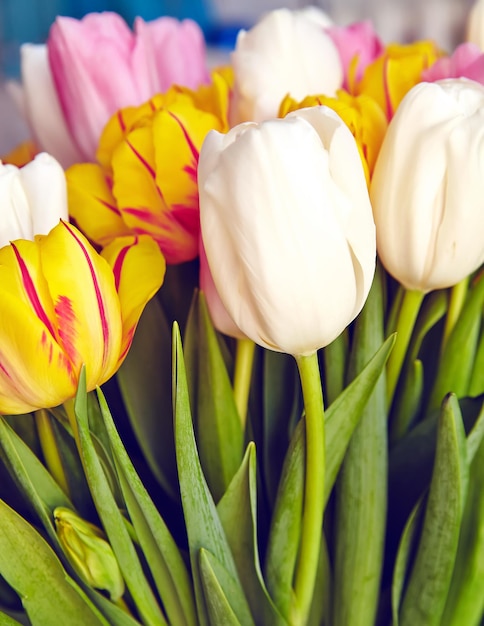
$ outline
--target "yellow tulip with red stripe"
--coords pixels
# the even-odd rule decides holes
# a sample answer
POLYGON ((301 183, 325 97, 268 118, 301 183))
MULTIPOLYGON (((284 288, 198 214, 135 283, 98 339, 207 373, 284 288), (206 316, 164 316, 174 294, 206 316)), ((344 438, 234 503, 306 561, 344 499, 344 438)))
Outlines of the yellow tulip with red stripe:
POLYGON ((80 164, 72 166, 67 172, 69 207, 70 214, 81 229, 96 244, 104 246, 117 236, 129 233, 150 235, 158 244, 168 263, 179 263, 193 259, 198 255, 199 213, 197 174, 199 151, 208 132, 214 129, 224 133, 228 130, 227 113, 230 87, 224 75, 216 73, 210 86, 203 86, 197 92, 175 86, 165 94, 155 96, 139 107, 130 107, 120 111, 110 119, 101 138, 97 154, 98 164, 80 164))
POLYGON ((86 364, 87 386, 89 391, 105 382, 117 371, 128 351, 137 322, 146 303, 163 283, 165 262, 156 244, 148 237, 130 237, 117 240, 108 247, 103 259, 75 227, 62 221, 48 235, 37 237, 35 241, 17 240, 0 250, 0 280, 2 299, 0 334, 0 414, 17 414, 58 405, 75 396, 81 365, 86 364))

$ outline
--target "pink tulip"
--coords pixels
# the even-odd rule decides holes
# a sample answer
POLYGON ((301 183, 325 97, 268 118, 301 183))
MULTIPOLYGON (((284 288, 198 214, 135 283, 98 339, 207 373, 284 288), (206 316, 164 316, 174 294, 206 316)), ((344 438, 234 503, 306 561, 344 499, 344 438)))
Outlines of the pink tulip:
POLYGON ((428 69, 422 73, 422 80, 428 82, 433 82, 444 79, 451 78, 467 78, 475 81, 484 84, 484 55, 479 47, 472 43, 464 43, 457 47, 454 52, 450 57, 443 57, 438 60, 428 69))
POLYGON ((373 28, 371 21, 366 20, 344 27, 332 26, 326 29, 326 31, 333 41, 339 52, 344 72, 344 79, 343 88, 350 90, 353 83, 360 80, 366 67, 379 56, 383 51, 384 47, 373 28))
POLYGON ((50 65, 56 91, 67 126, 83 158, 90 161, 94 160, 98 140, 105 124, 113 113, 122 107, 141 104, 155 94, 165 90, 173 83, 194 87, 208 81, 203 34, 197 25, 188 19, 182 22, 166 17, 146 23, 139 17, 136 21, 134 34, 122 18, 114 13, 90 13, 81 20, 59 16, 51 28, 47 44, 50 65))

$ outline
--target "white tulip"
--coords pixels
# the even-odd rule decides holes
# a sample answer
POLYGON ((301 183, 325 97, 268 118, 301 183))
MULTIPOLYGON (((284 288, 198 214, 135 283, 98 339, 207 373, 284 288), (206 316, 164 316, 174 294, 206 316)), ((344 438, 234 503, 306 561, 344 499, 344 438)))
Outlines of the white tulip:
POLYGON ((297 111, 282 119, 269 120, 260 124, 246 123, 233 128, 225 135, 211 130, 202 147, 199 164, 200 211, 202 235, 207 257, 216 288, 226 309, 240 330, 252 340, 267 348, 295 355, 307 355, 333 341, 361 310, 371 285, 375 266, 375 231, 365 178, 356 143, 348 128, 337 114, 325 107, 315 107, 297 111))
POLYGON ((389 126, 375 166, 370 192, 377 231, 377 250, 386 269, 407 289, 425 292, 451 286, 459 282, 481 265, 484 259, 484 86, 466 79, 448 79, 434 83, 421 83, 410 90, 401 103, 389 126))
POLYGON ((0 204, 1 208, 0 223, 0 248, 16 239, 26 239, 33 240, 36 234, 47 234, 61 219, 68 220, 68 214, 66 184, 64 172, 59 163, 51 156, 45 153, 40 153, 32 162, 21 168, 0 163, 0 204))
POLYGON ((331 96, 341 87, 343 79, 343 71, 339 54, 336 46, 320 24, 309 14, 302 12, 292 12, 287 9, 280 9, 269 13, 249 31, 241 31, 237 38, 236 46, 231 58, 234 72, 234 89, 230 112, 232 125, 245 121, 257 121, 277 117, 281 101, 288 93, 298 101, 309 94, 324 93, 331 96))

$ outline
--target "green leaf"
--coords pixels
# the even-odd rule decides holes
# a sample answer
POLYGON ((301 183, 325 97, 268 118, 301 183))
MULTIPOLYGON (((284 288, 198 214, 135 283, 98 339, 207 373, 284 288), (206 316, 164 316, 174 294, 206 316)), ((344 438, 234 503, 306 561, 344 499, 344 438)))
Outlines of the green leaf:
POLYGON ((302 395, 296 361, 292 356, 263 349, 261 372, 259 378, 262 383, 262 398, 263 412, 259 419, 263 424, 263 432, 259 433, 258 445, 259 455, 262 450, 262 463, 261 471, 269 502, 272 506, 275 501, 280 477, 285 455, 292 432, 301 415, 302 409, 302 395))
POLYGON ((231 577, 240 585, 235 564, 216 509, 214 501, 203 474, 199 459, 193 430, 187 381, 179 328, 175 322, 173 336, 173 386, 176 454, 180 488, 187 532, 199 621, 204 626, 209 624, 198 564, 199 553, 202 548, 212 553, 231 577))
POLYGON ((420 541, 400 611, 400 626, 440 626, 451 579, 456 555, 461 522, 466 495, 468 474, 465 435, 458 402, 454 395, 447 397, 443 404, 440 417, 434 467, 420 541))
MULTIPOLYGON (((70 565, 64 555, 64 550, 57 537, 52 520, 52 511, 59 506, 73 508, 71 503, 43 465, 30 449, 2 417, 0 419, 0 444, 4 452, 9 468, 23 492, 35 511, 48 534, 49 539, 66 568, 70 571, 70 565)), ((133 626, 136 622, 130 616, 99 593, 86 585, 79 579, 79 583, 91 600, 109 621, 114 626, 133 626)))
POLYGON ((322 352, 324 363, 324 380, 325 404, 329 407, 343 390, 345 385, 346 372, 348 349, 348 332, 345 330, 330 344, 323 349, 322 352))
POLYGON ((126 583, 144 623, 150 626, 167 624, 144 573, 124 520, 118 508, 94 445, 88 425, 88 411, 85 368, 80 374, 79 387, 74 406, 78 429, 77 438, 86 476, 97 511, 116 557, 126 583))
POLYGON ((484 615, 484 494, 484 444, 482 440, 470 467, 469 486, 460 535, 457 556, 445 610, 441 626, 479 626, 484 615))
POLYGON ((175 486, 177 482, 175 458, 173 444, 173 428, 171 394, 171 326, 167 321, 158 300, 154 297, 144 309, 131 346, 124 362, 116 376, 130 422, 140 446, 152 472, 165 491, 173 498, 177 497, 175 486))
POLYGON ((52 626, 53 622, 70 626, 101 625, 105 623, 95 609, 84 601, 81 590, 67 574, 57 557, 42 537, 29 524, 4 502, 0 500, 0 573, 17 592, 33 626, 52 626))
MULTIPOLYGON (((385 376, 383 371, 361 412, 361 418, 350 440, 336 485, 334 592, 332 618, 333 626, 366 626, 374 623, 378 605, 384 551, 387 503, 388 444, 387 439, 387 400, 385 376)), ((383 325, 382 267, 378 267, 366 305, 355 322, 349 369, 349 376, 356 377, 383 342, 383 325)))
POLYGON ((303 503, 305 467, 305 423, 303 418, 297 425, 285 459, 275 506, 272 518, 265 563, 265 571, 268 589, 276 605, 283 616, 288 619, 293 593, 293 581, 300 540, 303 503))
POLYGON ((481 277, 470 291, 460 315, 448 339, 440 359, 437 375, 432 391, 429 404, 430 409, 438 407, 443 398, 450 392, 454 393, 460 398, 467 395, 471 380, 478 340, 484 302, 484 281, 481 277))
POLYGON ((201 578, 211 626, 220 626, 237 625, 244 626, 255 626, 245 597, 239 585, 237 580, 233 579, 212 553, 201 548, 199 557, 201 578))
POLYGON ((325 500, 329 497, 350 439, 361 417, 363 409, 367 402, 379 378, 395 342, 395 334, 387 339, 358 376, 345 389, 325 412, 326 461, 325 484, 325 500))
POLYGON ((484 394, 484 377, 481 372, 484 372, 484 316, 481 320, 481 328, 479 340, 469 386, 469 394, 471 397, 484 394))
POLYGON ((252 611, 264 624, 281 625, 286 623, 278 613, 266 589, 261 570, 259 559, 257 521, 256 464, 255 446, 252 441, 248 446, 243 462, 224 495, 216 507, 236 564, 238 573, 252 611))
POLYGON ((407 433, 415 420, 421 405, 424 386, 424 368, 421 360, 417 359, 409 363, 406 369, 403 382, 403 388, 398 395, 398 399, 394 404, 391 420, 391 429, 390 438, 392 445, 407 433))
POLYGON ((99 389, 98 394, 100 406, 126 505, 140 544, 156 585, 170 624, 196 624, 196 617, 191 582, 183 560, 174 540, 139 477, 120 438, 103 394, 99 389))
POLYGON ((199 292, 192 319, 196 326, 189 331, 195 335, 188 345, 196 346, 196 352, 187 352, 185 357, 189 363, 187 370, 190 374, 196 369, 196 379, 191 381, 190 388, 196 387, 193 396, 196 401, 192 403, 200 461, 207 481, 216 502, 223 495, 241 463, 243 455, 243 443, 244 435, 234 398, 232 386, 221 351, 218 339, 210 318, 203 293, 199 292))
POLYGON ((412 560, 417 542, 423 516, 424 508, 424 502, 421 498, 412 511, 408 519, 401 537, 395 562, 393 576, 391 593, 393 622, 391 626, 399 626, 399 612, 404 589, 405 582, 412 560))

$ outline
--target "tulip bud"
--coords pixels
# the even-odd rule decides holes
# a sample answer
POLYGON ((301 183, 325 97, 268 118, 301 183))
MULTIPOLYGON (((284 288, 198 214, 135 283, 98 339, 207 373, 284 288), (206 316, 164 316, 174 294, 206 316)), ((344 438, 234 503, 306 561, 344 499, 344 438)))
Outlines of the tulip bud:
POLYGON ((234 70, 234 90, 231 111, 231 125, 244 121, 260 121, 277 116, 279 105, 283 97, 288 94, 297 99, 301 99, 309 93, 324 93, 331 96, 341 87, 343 76, 341 63, 337 49, 330 37, 316 21, 302 12, 292 12, 287 9, 281 9, 269 13, 249 31, 241 31, 237 37, 236 48, 232 55, 232 62, 234 70))
POLYGON ((41 153, 31 162, 21 168, 11 165, 5 165, 0 162, 0 200, 2 208, 2 219, 0 225, 0 247, 7 245, 10 241, 21 238, 32 240, 36 234, 46 234, 58 223, 60 219, 67 220, 68 215, 67 204, 66 183, 63 169, 55 159, 46 153, 41 153))
POLYGON ((361 310, 371 285, 375 266, 375 231, 364 173, 355 140, 339 116, 327 107, 314 107, 293 112, 285 118, 267 121, 260 124, 248 123, 233 128, 225 135, 212 131, 207 137, 201 151, 199 165, 200 210, 202 235, 208 261, 216 288, 227 311, 241 331, 263 347, 296 355, 310 354, 334 340, 361 310))
POLYGON ((117 561, 110 544, 106 541, 104 533, 97 527, 79 516, 72 510, 63 507, 59 507, 54 510, 55 525, 59 539, 69 559, 79 575, 90 585, 95 588, 107 591, 112 601, 117 601, 124 593, 124 580, 117 561))
POLYGON ((484 173, 484 87, 476 82, 464 79, 449 79, 433 83, 422 83, 413 88, 402 101, 387 131, 376 163, 371 186, 371 195, 377 232, 377 250, 386 269, 408 289, 426 292, 451 286, 459 282, 481 265, 484 260, 484 225, 482 204, 484 173))

